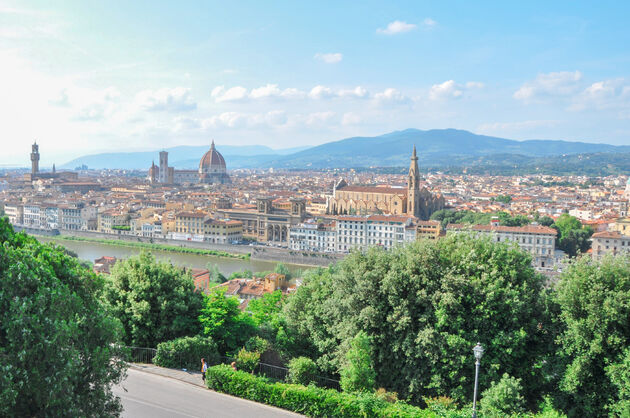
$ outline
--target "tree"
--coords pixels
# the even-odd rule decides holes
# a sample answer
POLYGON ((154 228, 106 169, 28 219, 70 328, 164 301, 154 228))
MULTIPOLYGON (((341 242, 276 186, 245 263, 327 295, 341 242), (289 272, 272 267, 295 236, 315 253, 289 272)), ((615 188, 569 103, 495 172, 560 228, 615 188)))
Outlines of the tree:
POLYGON ((219 284, 224 283, 226 280, 225 276, 221 273, 219 268, 217 264, 207 263, 206 268, 208 269, 209 273, 209 278, 210 282, 216 283, 219 284))
POLYGON ((73 258, 67 255, 61 247, 50 244, 44 245, 24 234, 15 234, 5 217, 0 223, 0 416, 117 416, 121 411, 121 404, 111 391, 111 386, 121 381, 125 367, 116 344, 121 332, 120 324, 108 314, 101 302, 104 280, 82 266, 73 258))
POLYGON ((305 357, 295 357, 289 363, 289 372, 286 379, 291 383, 307 386, 314 381, 318 373, 316 364, 312 359, 305 357))
POLYGON ((291 273, 287 266, 283 263, 277 263, 275 267, 274 272, 280 274, 285 275, 286 278, 289 279, 291 278, 291 273))
POLYGON ((248 311, 252 314, 252 318, 257 327, 266 323, 271 323, 275 316, 279 314, 282 308, 282 293, 279 289, 273 292, 265 294, 259 299, 254 299, 249 302, 248 307, 248 311))
POLYGON ((144 251, 140 254, 118 262, 112 268, 106 293, 106 297, 114 314, 122 323, 125 331, 124 342, 128 345, 147 347, 156 347, 158 343, 186 336, 194 336, 200 332, 200 326, 197 318, 202 302, 203 296, 196 292, 190 274, 180 268, 164 262, 157 262, 151 253, 144 251))
POLYGON ((516 415, 525 412, 525 402, 521 392, 522 392, 521 380, 510 377, 507 373, 502 376, 500 381, 496 382, 492 382, 490 387, 481 394, 480 407, 484 417, 504 417, 516 415))
POLYGON ((417 403, 422 403, 422 397, 449 396, 460 402, 470 402, 472 395, 470 390, 474 381, 474 369, 471 365, 472 348, 479 341, 486 349, 480 386, 482 390, 506 373, 522 380, 525 399, 535 407, 550 384, 544 369, 550 357, 549 349, 555 336, 550 319, 547 294, 543 289, 544 278, 532 269, 530 256, 515 246, 459 233, 436 241, 419 242, 387 251, 375 247, 365 252, 353 252, 336 266, 309 272, 295 294, 288 299, 283 313, 287 322, 317 348, 317 363, 321 370, 330 374, 339 369, 355 335, 362 331, 373 340, 372 359, 376 376, 376 386, 395 391, 417 403))
POLYGON ((494 199, 495 201, 503 203, 508 204, 512 201, 512 197, 509 195, 499 195, 494 199))
POLYGON ((212 338, 217 344, 220 353, 224 354, 235 351, 244 344, 253 334, 255 330, 253 320, 246 314, 242 313, 239 309, 239 301, 235 296, 225 297, 226 288, 219 288, 213 290, 210 294, 204 297, 203 306, 200 312, 199 319, 205 335, 212 338))
POLYGON ((554 223, 554 219, 548 216, 543 216, 538 219, 538 223, 543 226, 551 227, 554 223))
POLYGON ((557 241, 557 247, 565 252, 571 257, 575 257, 579 252, 584 253, 589 249, 591 244, 589 240, 594 231, 590 226, 584 227, 578 219, 565 213, 563 213, 555 222, 553 226, 558 232, 557 241))
POLYGON ((252 278, 253 274, 251 270, 244 269, 246 270, 236 271, 230 274, 230 275, 227 280, 231 280, 239 278, 252 278))
POLYGON ((370 392, 374 389, 375 379, 375 373, 372 365, 371 354, 372 350, 370 337, 364 331, 360 331, 350 343, 350 348, 347 352, 345 358, 345 362, 340 371, 341 379, 340 383, 343 390, 347 392, 370 392))
POLYGON ((577 259, 560 277, 557 287, 557 300, 561 310, 560 317, 566 329, 559 338, 560 346, 565 365, 560 387, 564 396, 559 396, 565 409, 570 415, 593 416, 604 416, 617 409, 630 406, 630 394, 625 383, 630 383, 630 360, 628 347, 630 347, 630 276, 630 256, 608 257, 596 263, 584 257, 577 259))

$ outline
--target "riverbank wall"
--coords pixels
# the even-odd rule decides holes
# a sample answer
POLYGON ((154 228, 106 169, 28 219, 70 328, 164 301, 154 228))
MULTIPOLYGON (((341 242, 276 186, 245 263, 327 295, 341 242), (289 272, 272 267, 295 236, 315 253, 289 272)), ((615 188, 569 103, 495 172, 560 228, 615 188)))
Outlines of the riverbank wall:
POLYGON ((343 254, 316 253, 296 251, 280 248, 257 245, 256 246, 244 245, 216 244, 204 242, 175 240, 162 238, 151 238, 122 234, 116 235, 103 233, 92 231, 78 231, 60 230, 59 235, 48 233, 44 230, 25 228, 26 233, 37 235, 64 237, 78 237, 92 239, 100 239, 130 242, 140 242, 152 244, 163 244, 178 247, 218 251, 222 251, 234 254, 250 254, 252 260, 269 261, 304 265, 306 266, 325 267, 343 258, 343 254))
POLYGON ((300 264, 310 266, 325 267, 344 258, 344 254, 327 253, 320 253, 297 251, 280 248, 257 246, 251 251, 251 259, 270 261, 278 261, 293 264, 300 264))

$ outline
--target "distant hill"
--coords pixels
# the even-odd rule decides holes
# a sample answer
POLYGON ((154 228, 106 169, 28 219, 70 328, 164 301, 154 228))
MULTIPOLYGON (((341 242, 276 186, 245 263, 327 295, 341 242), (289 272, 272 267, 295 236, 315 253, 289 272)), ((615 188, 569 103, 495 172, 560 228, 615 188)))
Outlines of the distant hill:
MULTIPOLYGON (((84 164, 93 169, 148 169, 153 161, 159 165, 159 153, 162 149, 153 151, 105 153, 87 155, 71 160, 58 168, 73 169, 84 164)), ((246 146, 223 146, 217 145, 217 149, 228 161, 228 168, 241 168, 242 164, 249 165, 251 160, 258 161, 272 158, 277 158, 307 149, 309 147, 296 147, 284 149, 273 149, 269 147, 260 145, 246 146), (239 163, 242 159, 243 163, 239 163)), ((181 169, 197 167, 204 153, 209 150, 209 146, 179 146, 163 149, 169 153, 169 165, 181 169)))
MULTIPOLYGON (((630 146, 625 146, 556 140, 532 140, 520 141, 475 134, 467 131, 454 129, 426 130, 409 129, 372 137, 353 137, 312 147, 275 150, 265 146, 216 146, 224 156, 229 169, 242 168, 265 168, 269 167, 297 169, 308 168, 389 167, 407 166, 413 145, 417 147, 420 165, 425 167, 474 166, 489 166, 501 162, 509 164, 534 164, 532 159, 565 155, 630 152, 630 146)), ((61 168, 72 168, 84 164, 91 168, 106 168, 147 169, 153 160, 158 161, 158 151, 145 152, 98 154, 81 157, 64 164, 61 168)), ((166 149, 169 153, 169 164, 177 168, 195 168, 208 147, 181 146, 166 149)))
POLYGON ((526 157, 541 157, 557 155, 606 152, 630 152, 630 146, 623 146, 554 140, 536 140, 518 141, 475 134, 463 130, 449 129, 424 131, 415 129, 408 129, 374 137, 355 137, 328 143, 273 160, 269 163, 275 167, 297 168, 304 167, 316 168, 390 166, 407 165, 413 145, 417 147, 418 155, 421 165, 441 166, 453 164, 453 160, 468 160, 472 158, 501 154, 506 155, 520 155, 526 157))

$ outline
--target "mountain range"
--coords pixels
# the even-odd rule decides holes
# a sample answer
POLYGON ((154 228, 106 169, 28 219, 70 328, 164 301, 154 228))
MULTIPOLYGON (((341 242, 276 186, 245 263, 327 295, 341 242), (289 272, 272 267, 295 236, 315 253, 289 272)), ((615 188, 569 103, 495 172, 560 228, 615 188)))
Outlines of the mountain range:
MULTIPOLYGON (((420 165, 436 168, 458 165, 471 166, 493 163, 524 164, 543 158, 566 155, 601 153, 630 153, 630 146, 618 146, 606 144, 551 140, 530 140, 520 141, 475 134, 464 130, 448 129, 425 130, 407 129, 373 137, 352 137, 308 148, 275 150, 265 146, 217 146, 217 150, 224 155, 228 169, 245 168, 266 168, 270 167, 291 169, 310 168, 318 169, 327 168, 392 167, 407 166, 413 146, 416 146, 420 165)), ((84 163, 91 168, 147 169, 153 160, 158 161, 158 151, 150 152, 128 152, 88 155, 68 162, 62 167, 73 168, 84 163)), ((209 147, 180 146, 166 149, 169 153, 169 164, 177 168, 196 168, 201 157, 209 147)))

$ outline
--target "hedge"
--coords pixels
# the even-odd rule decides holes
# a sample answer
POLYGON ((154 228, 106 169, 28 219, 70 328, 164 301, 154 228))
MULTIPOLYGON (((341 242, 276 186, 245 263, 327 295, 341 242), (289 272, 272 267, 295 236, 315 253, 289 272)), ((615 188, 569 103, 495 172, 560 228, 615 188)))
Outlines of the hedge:
POLYGON ((436 417, 435 413, 412 406, 401 402, 389 403, 372 394, 354 394, 342 393, 332 389, 319 388, 313 385, 307 386, 275 382, 263 377, 258 377, 242 371, 235 371, 228 365, 218 365, 208 369, 206 376, 206 384, 210 389, 246 399, 278 407, 313 417, 436 417))
POLYGON ((205 358, 206 362, 210 365, 220 363, 220 358, 216 344, 211 338, 199 336, 193 337, 184 337, 161 343, 157 347, 157 353, 153 360, 154 364, 162 367, 173 368, 185 368, 191 370, 201 369, 201 358, 205 358))

